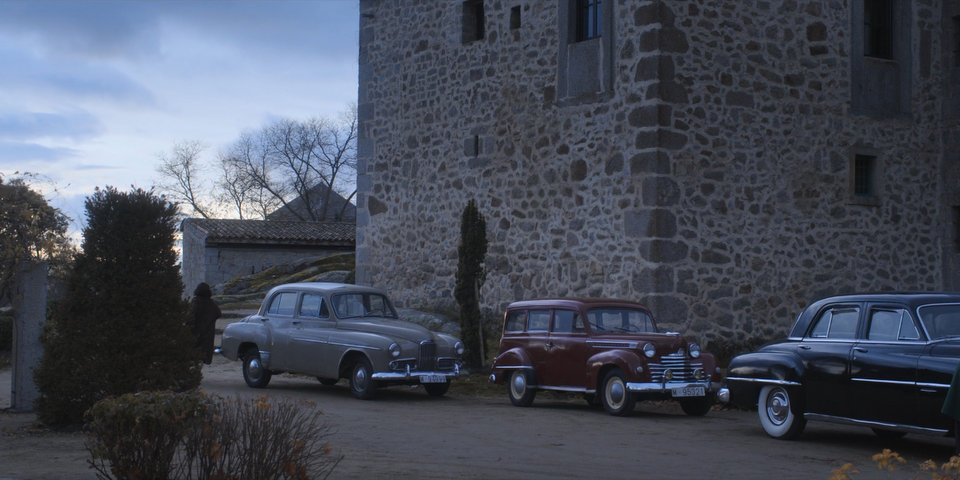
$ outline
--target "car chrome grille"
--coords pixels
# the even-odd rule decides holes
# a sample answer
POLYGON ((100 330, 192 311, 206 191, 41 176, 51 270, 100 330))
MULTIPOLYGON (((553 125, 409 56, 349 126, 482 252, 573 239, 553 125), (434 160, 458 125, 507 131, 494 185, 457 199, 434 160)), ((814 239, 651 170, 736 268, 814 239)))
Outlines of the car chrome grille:
POLYGON ((690 358, 681 353, 674 353, 676 354, 665 355, 660 358, 660 363, 649 363, 648 367, 651 377, 651 382, 662 383, 666 381, 675 382, 692 382, 697 381, 695 371, 702 370, 702 362, 690 358), (665 377, 668 370, 670 373, 670 378, 668 381, 665 377))
POLYGON ((418 363, 418 370, 425 371, 432 371, 436 369, 437 359, 437 351, 436 344, 431 341, 425 341, 420 343, 420 349, 418 363))

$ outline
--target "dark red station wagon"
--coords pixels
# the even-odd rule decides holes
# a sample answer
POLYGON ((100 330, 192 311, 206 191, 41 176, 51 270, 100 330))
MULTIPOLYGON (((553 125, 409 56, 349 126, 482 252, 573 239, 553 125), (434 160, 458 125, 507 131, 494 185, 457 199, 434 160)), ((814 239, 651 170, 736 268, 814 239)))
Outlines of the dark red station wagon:
POLYGON ((632 411, 637 400, 676 399, 688 415, 703 416, 710 410, 720 386, 720 374, 713 355, 701 351, 698 344, 685 341, 678 333, 659 333, 654 318, 646 307, 636 302, 608 299, 561 299, 520 300, 509 305, 505 313, 500 352, 494 363, 491 381, 508 386, 508 394, 513 405, 530 406, 538 390, 580 392, 591 405, 601 404, 611 415, 623 415, 632 411))

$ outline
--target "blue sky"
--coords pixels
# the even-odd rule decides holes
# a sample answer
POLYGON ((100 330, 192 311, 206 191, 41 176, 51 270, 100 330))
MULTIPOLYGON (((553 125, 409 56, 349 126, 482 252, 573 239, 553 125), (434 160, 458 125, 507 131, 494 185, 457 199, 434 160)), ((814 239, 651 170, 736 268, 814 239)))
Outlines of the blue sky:
POLYGON ((203 156, 211 158, 246 131, 256 129, 278 118, 306 119, 314 116, 335 117, 357 98, 358 4, 357 0, 237 1, 168 1, 0 0, 0 171, 5 177, 25 171, 42 175, 45 181, 37 182, 52 204, 74 219, 74 231, 83 223, 83 200, 98 186, 150 188, 159 179, 156 170, 160 153, 169 153, 177 142, 199 140, 207 147, 203 156))

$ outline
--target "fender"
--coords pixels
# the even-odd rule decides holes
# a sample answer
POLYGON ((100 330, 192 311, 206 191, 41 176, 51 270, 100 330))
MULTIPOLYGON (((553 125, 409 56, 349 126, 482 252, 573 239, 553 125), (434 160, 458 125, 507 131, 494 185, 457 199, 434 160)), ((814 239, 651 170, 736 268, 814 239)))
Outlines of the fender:
POLYGON ((646 366, 646 361, 638 355, 632 350, 619 350, 608 350, 602 351, 590 357, 587 361, 587 385, 596 387, 600 381, 600 372, 605 368, 611 366, 615 366, 621 369, 625 374, 629 381, 640 380, 637 375, 637 367, 646 366))
POLYGON ((533 364, 526 352, 521 348, 515 347, 503 352, 494 359, 493 370, 491 376, 491 381, 498 384, 503 384, 510 371, 524 368, 529 369, 533 369, 533 364))
POLYGON ((727 373, 726 382, 730 392, 731 403, 746 408, 752 408, 756 403, 759 390, 765 385, 777 384, 792 387, 801 387, 805 370, 802 360, 794 353, 779 351, 759 351, 738 356, 731 360, 727 373))
POLYGON ((241 321, 228 324, 225 328, 221 337, 221 354, 231 360, 237 360, 239 357, 239 349, 242 344, 247 343, 255 343, 260 350, 268 349, 271 345, 271 329, 268 321, 266 321, 261 317, 254 315, 241 321))

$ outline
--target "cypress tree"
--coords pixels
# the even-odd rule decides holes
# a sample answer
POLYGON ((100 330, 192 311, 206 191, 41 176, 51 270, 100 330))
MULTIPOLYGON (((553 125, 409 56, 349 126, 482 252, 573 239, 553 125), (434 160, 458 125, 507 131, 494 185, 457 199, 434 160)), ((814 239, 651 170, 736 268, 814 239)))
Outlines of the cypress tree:
POLYGON ((193 339, 188 327, 189 305, 183 298, 183 289, 175 248, 177 207, 151 192, 137 189, 125 194, 108 187, 97 191, 85 201, 87 224, 83 231, 82 253, 78 254, 68 277, 66 295, 52 310, 44 336, 45 353, 35 374, 41 394, 37 407, 40 421, 56 424, 79 422, 87 408, 104 397, 146 390, 185 390, 199 386, 201 374, 198 358, 192 351, 193 339))
POLYGON ((479 211, 475 201, 471 199, 463 211, 461 221, 461 237, 458 249, 458 267, 456 275, 455 297, 460 309, 461 335, 466 350, 464 359, 468 367, 476 368, 483 367, 486 349, 479 301, 479 292, 485 278, 484 263, 487 248, 486 225, 484 217, 479 211))

